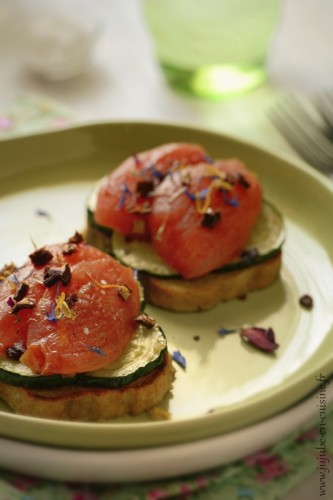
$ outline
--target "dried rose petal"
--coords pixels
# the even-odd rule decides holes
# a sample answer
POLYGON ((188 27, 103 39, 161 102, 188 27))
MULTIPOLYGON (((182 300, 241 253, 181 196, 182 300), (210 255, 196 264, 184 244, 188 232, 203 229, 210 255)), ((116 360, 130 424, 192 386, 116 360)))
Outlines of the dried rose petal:
POLYGON ((119 296, 120 296, 122 300, 127 301, 131 295, 132 294, 132 290, 126 285, 122 285, 117 288, 117 292, 119 296))
POLYGON ((25 282, 22 282, 19 287, 14 296, 14 300, 18 302, 22 300, 25 296, 29 289, 29 285, 25 282))
POLYGON ((26 347, 24 346, 22 341, 15 343, 14 344, 14 345, 10 347, 7 347, 6 352, 7 357, 14 360, 18 360, 25 351, 26 349, 26 347))
POLYGON ((299 300, 300 305, 307 309, 312 309, 313 305, 313 300, 311 296, 307 294, 301 296, 299 300))
POLYGON ((8 306, 10 307, 14 307, 15 306, 15 302, 11 296, 6 300, 8 301, 6 301, 8 306))
POLYGON ((242 187, 246 188, 246 189, 250 187, 250 183, 248 181, 242 173, 239 173, 237 181, 242 187))
POLYGON ((137 182, 136 191, 139 195, 143 197, 147 197, 154 189, 154 183, 152 179, 142 179, 137 182))
POLYGON ((78 244, 83 242, 84 240, 83 236, 77 230, 74 235, 70 238, 69 238, 67 243, 72 244, 78 244))
POLYGON ((61 268, 61 272, 60 279, 61 281, 64 286, 68 286, 71 280, 71 270, 69 265, 67 264, 66 264, 61 268))
POLYGON ((141 313, 135 320, 135 322, 142 325, 146 328, 149 329, 153 328, 156 324, 156 320, 148 315, 144 313, 141 313))
POLYGON ((36 266, 43 266, 47 264, 53 258, 53 254, 48 250, 46 248, 42 247, 42 248, 36 250, 32 253, 29 256, 31 260, 32 263, 36 266))
POLYGON ((271 352, 277 349, 280 345, 275 342, 275 335, 273 329, 271 328, 266 329, 258 327, 248 327, 246 328, 241 328, 240 333, 241 338, 247 342, 253 345, 259 349, 267 352, 271 352))
POLYGON ((12 308, 11 312, 12 314, 16 314, 17 313, 23 309, 33 309, 35 306, 35 301, 31 299, 27 298, 23 298, 21 301, 16 303, 12 308))
POLYGON ((58 269, 51 269, 48 265, 44 270, 43 281, 43 285, 48 288, 51 287, 59 281, 60 281, 61 277, 61 271, 58 269))
POLYGON ((75 243, 66 243, 63 250, 62 249, 62 254, 65 255, 71 255, 77 251, 77 244, 75 243))
POLYGON ((217 223, 221 220, 221 216, 220 212, 214 212, 211 208, 207 208, 209 209, 204 213, 201 221, 201 225, 205 227, 211 228, 215 227, 217 223))
POLYGON ((66 302, 69 308, 72 308, 74 304, 78 302, 78 297, 76 293, 71 293, 73 294, 67 295, 66 300, 66 302))

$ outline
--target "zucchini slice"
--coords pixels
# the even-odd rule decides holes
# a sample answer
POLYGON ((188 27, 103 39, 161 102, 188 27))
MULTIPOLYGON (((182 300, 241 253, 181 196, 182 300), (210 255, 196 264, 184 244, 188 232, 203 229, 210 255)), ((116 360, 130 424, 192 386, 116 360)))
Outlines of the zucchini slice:
MULTIPOLYGON (((152 245, 148 242, 129 240, 118 233, 97 224, 94 219, 94 211, 96 200, 96 189, 90 198, 87 209, 87 242, 112 255, 123 264, 137 270, 142 273, 146 273, 161 278, 180 278, 179 273, 164 262, 155 251, 152 245)), ((270 203, 264 200, 262 211, 254 228, 247 246, 243 252, 243 256, 214 271, 214 273, 222 273, 248 267, 269 259, 280 252, 285 238, 285 227, 281 213, 270 203)))
POLYGON ((0 381, 10 385, 18 386, 36 389, 47 389, 71 386, 85 387, 118 388, 129 384, 143 376, 147 375, 162 363, 167 352, 167 344, 165 336, 161 328, 156 324, 151 330, 139 325, 127 349, 122 356, 105 367, 96 371, 72 376, 51 375, 45 376, 36 375, 27 367, 18 361, 15 361, 8 358, 0 358, 0 381))

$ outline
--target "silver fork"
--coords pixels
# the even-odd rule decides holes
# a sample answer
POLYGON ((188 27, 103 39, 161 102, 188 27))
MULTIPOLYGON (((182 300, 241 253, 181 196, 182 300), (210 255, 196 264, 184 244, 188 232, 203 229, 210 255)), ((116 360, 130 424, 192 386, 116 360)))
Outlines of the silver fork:
POLYGON ((303 103, 295 97, 290 95, 274 107, 269 114, 272 122, 290 145, 305 161, 315 168, 333 179, 333 99, 327 94, 320 96, 315 99, 312 105, 303 103))
POLYGON ((324 133, 329 139, 333 141, 333 93, 324 92, 314 98, 314 101, 321 116, 326 126, 324 129, 324 133))

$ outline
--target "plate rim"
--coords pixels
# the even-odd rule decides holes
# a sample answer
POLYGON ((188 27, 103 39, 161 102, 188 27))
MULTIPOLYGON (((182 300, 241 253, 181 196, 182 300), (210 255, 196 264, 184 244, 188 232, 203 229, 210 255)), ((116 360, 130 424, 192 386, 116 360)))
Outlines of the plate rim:
POLYGON ((210 135, 240 144, 258 152, 263 153, 290 164, 293 168, 297 168, 315 178, 327 188, 333 192, 333 183, 327 176, 301 158, 290 152, 284 151, 278 151, 274 146, 264 145, 248 138, 239 137, 236 133, 230 133, 213 128, 203 127, 197 124, 183 121, 144 119, 124 119, 88 120, 84 122, 74 122, 63 126, 57 129, 49 129, 33 131, 2 138, 0 141, 0 149, 2 144, 15 142, 38 137, 56 135, 74 131, 82 131, 106 126, 108 127, 125 126, 129 127, 136 126, 163 127, 178 129, 183 129, 188 131, 192 130, 199 133, 210 135))
MULTIPOLYGON (((93 122, 82 125, 74 124, 61 130, 37 132, 29 136, 11 137, 0 142, 0 149, 5 142, 14 142, 31 139, 31 137, 41 137, 67 133, 70 131, 85 131, 105 126, 116 127, 119 125, 129 127, 139 127, 137 126, 168 128, 191 131, 221 139, 228 142, 230 141, 235 145, 240 144, 255 151, 258 155, 263 153, 269 156, 273 156, 276 160, 285 162, 291 166, 315 179, 333 194, 333 183, 322 174, 316 171, 302 161, 296 161, 287 155, 279 154, 268 149, 241 138, 196 126, 170 122, 144 121, 135 121, 119 120, 117 121, 93 122)), ((6 413, 0 412, 0 424, 3 423, 5 428, 9 422, 17 421, 30 424, 33 430, 34 426, 43 426, 49 424, 52 428, 56 424, 60 429, 64 425, 72 430, 79 427, 82 431, 84 428, 95 429, 99 427, 100 431, 106 428, 114 427, 113 422, 103 423, 99 423, 63 422, 45 419, 39 419, 6 413)), ((147 426, 162 430, 166 425, 169 427, 170 422, 148 422, 150 423, 116 424, 117 429, 126 428, 126 432, 137 432, 138 424, 142 429, 147 426)), ((296 377, 281 391, 291 393, 295 387, 299 387, 302 383, 296 377)), ((261 399, 265 399, 265 404, 273 397, 271 393, 270 397, 264 396, 258 399, 253 403, 248 403, 256 406, 263 403, 261 399)), ((321 371, 329 370, 330 357, 327 352, 327 359, 320 366, 321 371)), ((216 420, 221 417, 218 413, 210 415, 204 416, 216 425, 216 420)), ((182 434, 182 428, 186 426, 188 419, 183 421, 172 422, 172 425, 178 425, 182 434)), ((295 402, 294 397, 289 396, 280 410, 295 402)), ((306 393, 301 391, 301 397, 304 397, 308 391, 313 389, 315 385, 312 379, 312 384, 308 385, 306 393)), ((273 410, 267 412, 262 415, 262 419, 267 418, 272 414, 273 410)), ((197 435, 197 440, 206 437, 206 432, 197 435)), ((307 374, 307 381, 313 378, 313 371, 307 374)), ((197 419, 202 420, 203 414, 201 416, 189 419, 192 422, 197 419)), ((177 441, 186 439, 178 436, 177 441)), ((232 414, 238 408, 230 410, 232 414)), ((40 442, 46 443, 42 437, 40 442)), ((140 446, 138 443, 136 445, 134 439, 134 446, 140 446)), ((7 430, 7 435, 12 433, 7 430)), ((98 446, 103 447, 102 442, 98 446)), ((219 435, 221 430, 216 431, 219 435)), ((19 439, 24 439, 22 435, 19 439)), ((170 439, 166 440, 169 444, 170 439)), ((320 368, 316 368, 316 372, 320 368)), ((130 447, 134 447, 131 443, 130 447)))
MULTIPOLYGON (((142 481, 168 479, 186 474, 200 472, 238 460, 267 447, 286 437, 297 430, 307 429, 318 416, 317 408, 312 399, 315 394, 311 394, 308 398, 269 419, 225 435, 217 436, 196 442, 153 448, 126 450, 76 450, 36 445, 0 437, 0 443, 8 449, 5 463, 0 464, 13 471, 25 474, 30 474, 47 479, 64 481, 97 482, 142 481)), ((328 387, 327 402, 329 408, 333 401, 333 387, 328 387)))

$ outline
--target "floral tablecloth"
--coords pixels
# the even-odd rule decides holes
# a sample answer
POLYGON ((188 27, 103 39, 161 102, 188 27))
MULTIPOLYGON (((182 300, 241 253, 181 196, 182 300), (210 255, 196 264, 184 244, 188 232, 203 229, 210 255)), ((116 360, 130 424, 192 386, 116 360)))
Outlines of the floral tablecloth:
MULTIPOLYGON (((26 476, 12 471, 0 470, 0 500, 155 500, 177 498, 194 498, 198 500, 234 500, 238 499, 271 500, 282 499, 313 473, 316 477, 319 498, 325 498, 328 481, 333 481, 330 466, 333 462, 333 407, 325 409, 325 444, 323 449, 322 445, 323 435, 319 409, 317 419, 304 424, 303 428, 287 438, 268 448, 257 452, 238 461, 205 472, 172 479, 148 483, 106 484, 67 483, 26 476)), ((20 96, 11 107, 0 115, 0 139, 11 137, 16 135, 65 126, 71 122, 71 114, 69 110, 45 98, 30 96, 20 96)))
POLYGON ((281 500, 298 485, 313 473, 317 482, 318 498, 327 498, 326 493, 328 482, 333 480, 330 473, 330 465, 333 460, 333 407, 331 407, 325 417, 325 448, 321 446, 322 431, 319 420, 309 423, 301 430, 265 450, 261 450, 242 459, 200 474, 195 474, 165 481, 146 483, 114 484, 98 484, 62 483, 0 470, 0 500, 154 500, 178 498, 204 500, 234 500, 238 499, 269 500, 281 500))

